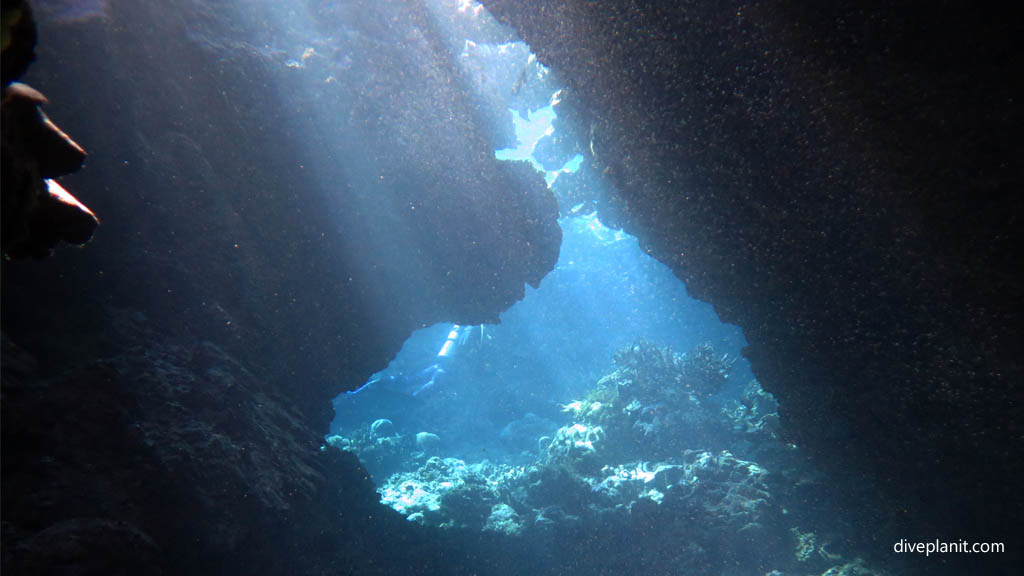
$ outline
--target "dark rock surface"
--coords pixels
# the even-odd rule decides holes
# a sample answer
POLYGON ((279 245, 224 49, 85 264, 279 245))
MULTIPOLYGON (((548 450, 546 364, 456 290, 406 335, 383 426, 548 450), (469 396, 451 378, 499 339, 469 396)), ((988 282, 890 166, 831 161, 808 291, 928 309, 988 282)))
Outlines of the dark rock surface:
POLYGON ((741 325, 750 344, 746 352, 761 383, 778 398, 787 437, 809 450, 861 498, 857 505, 893 532, 932 523, 930 534, 1000 540, 1015 532, 1024 506, 1016 480, 1022 473, 1020 322, 1022 295, 1020 272, 1022 149, 1017 132, 1022 119, 1014 81, 1021 51, 1013 45, 1013 20, 968 3, 863 5, 845 2, 597 2, 484 0, 485 6, 514 28, 568 86, 565 101, 590 122, 595 158, 622 193, 602 207, 602 221, 619 223, 686 282, 690 293, 713 304, 723 320, 741 325))
POLYGON ((341 16, 335 28, 365 60, 338 82, 302 85, 282 58, 237 41, 233 5, 189 1, 172 5, 120 1, 101 4, 104 16, 40 24, 37 61, 26 78, 61 105, 47 111, 90 149, 89 165, 73 179, 76 191, 105 218, 103 230, 84 251, 62 251, 43 263, 3 262, 2 484, 3 574, 204 574, 435 573, 446 565, 478 566, 463 544, 442 545, 381 506, 369 478, 354 458, 320 450, 333 396, 383 368, 413 330, 440 321, 478 323, 495 318, 555 265, 560 243, 556 201, 530 167, 498 162, 470 100, 421 10, 404 2, 377 2, 341 16), (326 125, 315 112, 340 101, 349 104, 326 125))
POLYGON ((98 361, 51 379, 39 379, 38 360, 5 337, 3 397, 3 570, 5 574, 439 574, 502 573, 500 552, 516 553, 487 535, 423 531, 380 503, 372 481, 353 455, 319 447, 321 436, 303 421, 302 414, 265 379, 251 372, 210 342, 179 345, 150 340, 111 359, 98 361))
POLYGON ((31 324, 33 334, 66 333, 68 338, 50 344, 54 360, 119 350, 122 344, 103 337, 75 338, 96 329, 106 308, 154 310, 148 316, 163 332, 224 342, 230 352, 260 361, 291 377, 287 392, 308 411, 323 413, 342 386, 384 366, 410 331, 442 320, 475 323, 491 319, 522 296, 525 283, 537 284, 557 259, 560 242, 556 204, 540 176, 524 165, 499 162, 442 48, 434 44, 424 17, 402 2, 376 3, 377 18, 353 8, 361 20, 341 19, 353 39, 346 49, 368 56, 335 92, 320 93, 296 80, 282 58, 271 60, 255 46, 240 45, 232 28, 233 9, 186 2, 176 8, 115 1, 106 17, 71 26, 42 23, 38 62, 27 78, 58 102, 63 94, 83 95, 51 113, 71 132, 80 133, 92 154, 89 167, 72 180, 96 211, 105 215, 106 230, 87 250, 35 268, 9 266, 5 271, 5 327, 10 331, 31 324), (76 312, 69 318, 42 316, 18 301, 24 293, 65 303, 76 312), (410 47, 389 41, 398 32, 382 24, 398 14, 420 43, 410 47), (326 106, 338 106, 338 114, 319 113, 326 106), (276 85, 293 90, 279 96, 276 85))
MULTIPOLYGON (((318 450, 317 435, 302 423, 301 414, 273 392, 265 383, 208 341, 185 346, 147 342, 109 360, 97 361, 52 379, 40 380, 33 368, 37 360, 4 339, 3 448, 4 567, 13 573, 56 574, 61 566, 72 566, 80 573, 130 574, 210 570, 213 566, 265 573, 283 572, 282 558, 301 558, 299 546, 315 540, 317 533, 302 533, 296 520, 322 517, 327 480, 359 468, 353 459, 318 450)), ((361 493, 348 504, 377 499, 366 475, 350 478, 349 490, 361 493)), ((354 516, 373 512, 348 508, 354 516)))

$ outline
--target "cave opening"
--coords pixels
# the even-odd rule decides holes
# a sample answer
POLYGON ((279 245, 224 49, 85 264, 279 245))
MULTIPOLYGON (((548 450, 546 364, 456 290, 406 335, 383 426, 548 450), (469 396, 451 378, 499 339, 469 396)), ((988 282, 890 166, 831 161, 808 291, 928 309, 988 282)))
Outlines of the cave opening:
POLYGON ((558 262, 537 288, 527 287, 525 298, 503 313, 499 323, 470 325, 443 323, 424 327, 412 334, 388 367, 333 400, 335 415, 323 448, 354 452, 372 475, 383 501, 412 521, 425 525, 484 529, 509 534, 538 529, 579 516, 570 494, 539 496, 523 486, 538 486, 543 476, 571 470, 575 482, 605 499, 604 506, 632 506, 639 497, 658 502, 673 483, 666 480, 689 466, 695 483, 703 459, 716 458, 720 466, 741 469, 752 478, 760 474, 753 460, 766 450, 790 450, 776 436, 778 417, 774 398, 762 391, 741 353, 745 340, 739 328, 721 322, 710 305, 689 297, 682 282, 664 265, 645 253, 637 239, 601 222, 600 200, 614 194, 595 160, 594 127, 579 126, 579 115, 563 102, 563 88, 522 41, 482 42, 482 31, 499 27, 479 5, 428 3, 463 75, 487 109, 497 160, 527 163, 540 173, 559 204, 562 241, 558 262), (625 489, 630 482, 648 490, 625 489))
MULTIPOLYGON (((292 333, 268 332, 274 349, 282 338, 301 353, 301 376, 289 365, 289 386, 352 391, 334 398, 335 420, 324 433, 322 450, 354 453, 371 474, 382 503, 424 529, 527 538, 552 548, 554 574, 568 561, 587 574, 630 565, 635 556, 614 551, 575 558, 557 545, 581 529, 612 541, 643 535, 642 561, 700 574, 735 565, 741 574, 773 568, 825 571, 857 553, 840 547, 846 525, 833 522, 835 508, 807 506, 821 491, 798 449, 780 438, 778 404, 759 386, 741 353, 746 341, 738 328, 721 323, 710 306, 689 297, 683 283, 615 224, 619 203, 607 173, 609 124, 595 121, 581 103, 511 30, 496 23, 478 3, 429 0, 423 2, 339 3, 218 5, 228 29, 213 27, 197 16, 188 29, 191 42, 229 68, 246 61, 251 73, 232 76, 255 105, 224 90, 216 104, 225 115, 267 128, 266 139, 242 144, 276 151, 267 161, 279 187, 263 182, 237 190, 235 216, 281 254, 253 286, 275 286, 254 308, 303 325, 292 333), (418 327, 388 367, 361 382, 340 379, 339 373, 366 375, 359 358, 383 356, 409 324, 418 327), (561 236, 557 262, 547 249, 523 256, 532 242, 559 237, 543 225, 523 231, 545 217, 561 236), (310 337, 347 329, 357 334, 348 341, 310 337), (475 323, 444 316, 450 309, 475 319, 475 323), (267 207, 253 215, 250 194, 267 207), (411 322, 424 317, 449 320, 439 324, 411 322), (499 323, 479 322, 502 309, 499 323), (657 524, 665 528, 650 534, 641 526, 657 524), (280 240, 269 230, 288 229, 280 240)), ((209 151, 184 136, 148 141, 153 150, 202 154, 212 178, 209 151)), ((229 330, 260 318, 228 316, 229 330)), ((233 239, 230 262, 249 244, 233 239)), ((323 407, 324 394, 300 394, 323 407)))
POLYGON ((775 401, 760 389, 740 351, 745 342, 738 328, 720 322, 710 306, 687 296, 684 286, 666 267, 643 252, 635 238, 604 226, 595 214, 562 217, 563 243, 558 265, 537 288, 501 316, 501 323, 463 326, 447 323, 424 328, 412 334, 394 360, 360 387, 334 399, 335 417, 325 445, 356 453, 373 477, 384 502, 414 521, 430 525, 486 528, 510 533, 545 524, 552 513, 572 515, 570 505, 556 496, 538 505, 525 493, 516 507, 503 500, 503 493, 514 493, 524 478, 567 465, 591 490, 600 491, 610 476, 623 475, 642 481, 687 449, 753 460, 769 443, 780 449, 775 401), (473 513, 445 501, 464 490, 480 505, 473 513))

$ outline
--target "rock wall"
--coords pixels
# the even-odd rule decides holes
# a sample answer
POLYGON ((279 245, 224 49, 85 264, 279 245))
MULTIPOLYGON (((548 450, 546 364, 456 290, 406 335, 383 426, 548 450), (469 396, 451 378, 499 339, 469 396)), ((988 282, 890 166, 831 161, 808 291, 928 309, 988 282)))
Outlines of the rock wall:
MULTIPOLYGON (((49 111, 72 133, 79 134, 90 153, 88 168, 67 183, 88 198, 104 222, 104 234, 83 254, 65 254, 41 267, 11 267, 7 323, 47 321, 28 307, 17 307, 15 285, 37 282, 70 307, 90 298, 98 304, 144 309, 164 328, 191 337, 232 340, 236 349, 289 375, 295 398, 325 410, 323 399, 385 364, 411 330, 442 320, 476 322, 491 319, 522 296, 524 283, 537 284, 556 261, 560 242, 556 205, 540 177, 527 167, 498 161, 444 48, 433 41, 427 17, 407 2, 379 3, 354 23, 336 14, 354 39, 344 49, 368 56, 331 84, 346 84, 335 92, 316 92, 287 66, 284 58, 269 57, 255 45, 238 45, 233 8, 186 2, 174 8, 142 6, 113 2, 106 18, 41 28, 40 59, 27 78, 60 106, 49 111), (398 13, 405 15, 404 30, 381 25, 398 13)), ((67 318, 52 322, 67 333, 67 318)))
POLYGON ((713 304, 723 320, 741 325, 750 344, 745 352, 762 384, 779 399, 786 433, 843 482, 836 490, 853 493, 868 518, 892 531, 931 524, 937 534, 1006 539, 1023 508, 1014 480, 1021 471, 1020 335, 1021 286, 1017 247, 1021 239, 1021 144, 1010 126, 1020 126, 1021 113, 1013 98, 1011 25, 999 15, 958 3, 872 7, 843 3, 598 2, 484 0, 489 10, 514 27, 569 88, 564 99, 588 125, 596 161, 621 192, 602 206, 602 220, 617 223, 639 238, 647 251, 670 266, 692 294, 713 304))
POLYGON ((337 68, 334 81, 307 81, 277 52, 239 36, 240 19, 256 17, 227 3, 142 3, 127 1, 96 6, 106 12, 40 22, 38 59, 24 80, 50 97, 49 113, 90 152, 86 168, 66 182, 102 219, 100 231, 84 250, 62 250, 46 261, 3 263, 3 572, 45 574, 71 567, 82 573, 339 573, 400 573, 417 556, 417 569, 436 570, 446 552, 382 507, 367 475, 353 458, 320 450, 333 396, 383 368, 413 330, 440 321, 478 323, 495 318, 555 265, 560 243, 556 202, 532 168, 499 162, 462 83, 419 4, 397 1, 344 6, 353 12, 334 16, 333 34, 350 44, 316 46, 325 62, 338 63, 332 50, 350 50, 363 58, 337 68))

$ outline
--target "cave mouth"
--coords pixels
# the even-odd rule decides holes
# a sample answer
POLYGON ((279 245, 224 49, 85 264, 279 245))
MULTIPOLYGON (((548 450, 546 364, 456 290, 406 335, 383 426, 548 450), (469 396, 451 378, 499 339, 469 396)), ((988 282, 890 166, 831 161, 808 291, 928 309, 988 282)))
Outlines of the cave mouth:
POLYGON ((740 353, 745 340, 737 327, 721 323, 710 306, 689 297, 682 284, 666 267, 643 252, 635 238, 604 226, 595 214, 562 217, 563 243, 559 262, 540 285, 502 315, 500 323, 469 326, 438 324, 413 333, 387 368, 334 400, 335 417, 324 446, 354 452, 374 479, 383 502, 413 522, 440 527, 459 527, 517 534, 580 516, 572 493, 538 495, 536 488, 548 476, 570 472, 574 488, 611 499, 604 504, 632 506, 641 495, 657 501, 673 483, 667 481, 701 455, 726 456, 749 466, 767 443, 785 449, 775 435, 777 420, 775 401, 761 390, 740 353), (629 495, 622 482, 645 488, 629 495))
MULTIPOLYGON (((333 399, 335 415, 321 449, 353 452, 372 477, 382 502, 410 522, 435 530, 460 530, 530 540, 544 546, 582 532, 600 540, 641 542, 644 562, 695 573, 873 573, 864 564, 849 532, 856 521, 835 522, 841 503, 821 505, 829 496, 798 448, 779 437, 779 404, 758 384, 741 352, 747 343, 740 329, 722 322, 709 305, 689 297, 682 282, 642 249, 639 240, 602 222, 616 194, 605 177, 595 143, 595 127, 566 98, 555 74, 539 63, 526 44, 509 36, 478 3, 427 1, 462 80, 475 91, 478 119, 490 132, 495 160, 527 163, 540 173, 558 202, 562 240, 558 261, 536 289, 528 286, 524 298, 504 312, 497 324, 425 326, 411 335, 389 366, 363 382, 343 382, 346 392, 333 399)), ((577 559, 595 572, 631 556, 610 548, 577 559)), ((559 564, 570 551, 551 551, 559 564)))
MULTIPOLYGON (((775 401, 761 390, 740 353, 746 342, 739 328, 722 323, 709 305, 689 297, 683 284, 668 268, 645 253, 636 238, 602 223, 598 210, 599 199, 614 194, 596 166, 590 132, 562 116, 562 86, 521 41, 482 43, 459 37, 460 28, 439 17, 463 74, 475 86, 480 100, 490 106, 496 160, 528 163, 543 176, 561 208, 562 243, 558 262, 537 289, 527 287, 525 298, 503 313, 498 324, 466 325, 444 323, 422 328, 410 336, 389 366, 362 383, 344 383, 348 391, 333 400, 335 415, 324 446, 354 452, 373 477, 383 502, 414 522, 430 526, 474 528, 512 535, 545 528, 582 515, 572 493, 537 495, 543 477, 568 473, 570 485, 602 498, 605 506, 633 506, 638 498, 656 502, 686 474, 693 480, 708 456, 754 475, 755 437, 781 447, 774 434, 777 420, 775 401)), ((480 29, 495 25, 479 6, 471 17, 480 29)))

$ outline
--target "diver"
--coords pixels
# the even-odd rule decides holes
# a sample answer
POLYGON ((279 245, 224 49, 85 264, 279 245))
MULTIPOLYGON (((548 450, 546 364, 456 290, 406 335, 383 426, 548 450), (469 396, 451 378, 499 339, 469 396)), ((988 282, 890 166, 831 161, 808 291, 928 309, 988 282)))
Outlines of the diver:
MULTIPOLYGON (((439 378, 446 374, 445 366, 450 364, 455 349, 466 344, 475 326, 462 326, 455 324, 446 339, 435 358, 435 362, 419 373, 423 375, 429 375, 429 379, 413 392, 412 396, 417 396, 421 393, 434 387, 437 383, 439 378)), ((484 327, 480 325, 481 335, 484 327)))
POLYGON ((379 373, 360 387, 346 393, 352 395, 357 394, 372 386, 414 397, 433 389, 440 381, 445 379, 456 351, 461 348, 474 348, 484 341, 485 334, 483 325, 474 325, 466 326, 454 324, 434 359, 432 364, 411 376, 402 373, 383 375, 379 373), (479 338, 473 338, 473 333, 478 330, 479 338))

